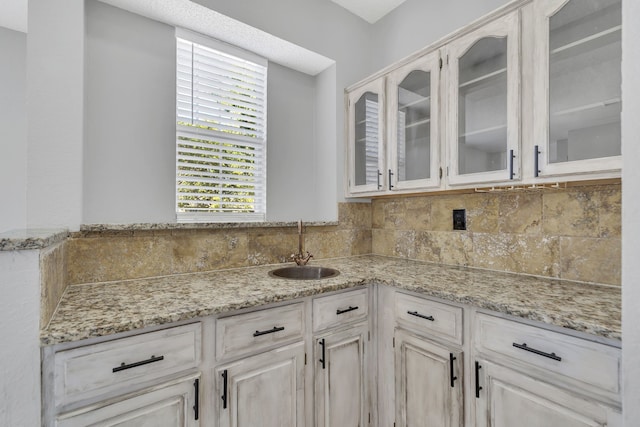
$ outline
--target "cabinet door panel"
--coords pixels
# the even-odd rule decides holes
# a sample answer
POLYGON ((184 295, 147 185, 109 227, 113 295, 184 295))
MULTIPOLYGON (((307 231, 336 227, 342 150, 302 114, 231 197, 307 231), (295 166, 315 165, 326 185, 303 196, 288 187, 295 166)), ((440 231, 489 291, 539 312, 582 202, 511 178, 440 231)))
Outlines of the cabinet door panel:
POLYGON ((509 427, 513 426, 524 427, 596 427, 616 424, 618 410, 576 395, 570 392, 534 379, 523 373, 485 361, 480 361, 478 384, 483 388, 479 391, 479 397, 475 399, 476 426, 509 427))
POLYGON ((387 84, 388 94, 388 138, 390 163, 388 167, 389 189, 396 190, 438 187, 440 182, 439 175, 439 144, 440 116, 439 112, 440 52, 436 51, 390 73, 387 84))
POLYGON ((127 399, 108 405, 92 409, 87 411, 64 415, 56 420, 56 427, 83 427, 89 425, 99 427, 195 427, 199 424, 194 415, 195 397, 194 381, 197 377, 190 377, 170 385, 162 386, 127 399))
POLYGON ((621 0, 606 0, 595 2, 587 2, 579 0, 539 0, 534 4, 536 40, 539 44, 535 66, 535 142, 538 146, 538 174, 545 175, 613 170, 620 168, 621 142, 620 123, 621 99, 621 0))
POLYGON ((348 121, 349 125, 348 144, 348 193, 377 192, 383 190, 385 185, 384 167, 384 79, 379 79, 350 93, 348 97, 348 121))
POLYGON ((316 420, 318 426, 327 427, 362 427, 368 424, 368 395, 367 378, 368 366, 365 352, 368 330, 367 323, 343 331, 331 333, 315 340, 315 358, 316 420))
POLYGON ((515 11, 451 43, 447 50, 448 60, 448 93, 447 140, 449 171, 449 183, 453 185, 486 182, 509 181, 519 176, 520 120, 520 53, 519 12, 515 11))
POLYGON ((452 427, 461 426, 463 422, 462 411, 463 405, 462 352, 455 350, 451 350, 400 330, 396 330, 395 339, 396 377, 396 421, 399 426, 415 427, 422 426, 433 426, 452 427), (451 377, 452 373, 455 378, 452 385, 451 377))
POLYGON ((220 397, 218 401, 219 427, 251 427, 255 426, 270 427, 289 427, 302 426, 304 422, 304 343, 297 343, 229 364, 216 369, 217 390, 220 397), (222 400, 226 400, 226 406, 222 400))

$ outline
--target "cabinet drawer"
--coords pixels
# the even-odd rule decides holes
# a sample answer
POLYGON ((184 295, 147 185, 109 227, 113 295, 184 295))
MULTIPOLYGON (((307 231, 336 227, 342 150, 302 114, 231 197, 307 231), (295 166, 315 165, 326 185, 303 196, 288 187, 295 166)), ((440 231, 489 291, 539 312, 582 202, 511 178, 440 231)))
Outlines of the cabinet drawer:
POLYGON ((458 344, 462 344, 462 308, 449 305, 397 292, 395 298, 396 319, 400 326, 405 326, 425 332, 431 335, 451 341, 458 344))
POLYGON ((478 313, 476 319, 476 347, 481 351, 497 353, 508 357, 521 363, 535 366, 598 388, 616 394, 620 392, 619 370, 620 366, 620 349, 563 334, 480 313, 478 313))
POLYGON ((216 323, 216 355, 219 360, 242 354, 251 353, 303 338, 304 326, 304 307, 302 302, 219 319, 216 323))
POLYGON ((338 326, 345 323, 367 318, 368 312, 368 293, 366 288, 358 290, 317 298, 313 300, 313 330, 317 331, 332 327, 338 326))
POLYGON ((57 352, 54 361, 54 389, 56 406, 64 405, 77 401, 83 401, 99 396, 125 393, 159 378, 195 368, 199 365, 201 357, 201 324, 196 323, 155 332, 147 333, 88 346, 57 352))

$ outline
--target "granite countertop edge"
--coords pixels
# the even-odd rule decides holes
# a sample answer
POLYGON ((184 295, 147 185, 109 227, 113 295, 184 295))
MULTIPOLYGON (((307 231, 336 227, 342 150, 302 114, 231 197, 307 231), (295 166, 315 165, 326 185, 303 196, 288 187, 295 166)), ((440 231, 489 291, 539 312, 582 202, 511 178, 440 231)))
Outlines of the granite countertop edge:
POLYGON ((561 327, 613 340, 621 340, 621 297, 619 288, 553 279, 460 267, 454 267, 375 255, 368 255, 315 261, 315 264, 338 269, 342 273, 336 277, 320 280, 299 281, 269 277, 268 272, 277 266, 271 265, 120 281, 69 286, 48 326, 40 332, 40 345, 46 346, 108 335, 267 305, 375 283, 475 307, 561 327))
POLYGON ((69 235, 68 229, 18 229, 0 233, 0 251, 11 251, 30 250, 43 249, 65 240, 69 235))
MULTIPOLYGON (((115 224, 83 224, 80 228, 80 233, 99 232, 140 231, 175 230, 191 230, 230 229, 255 228, 269 228, 292 227, 297 226, 298 221, 275 221, 257 222, 239 222, 199 223, 195 222, 175 223, 137 223, 115 224)), ((339 221, 309 221, 304 223, 305 227, 339 226, 339 221)))

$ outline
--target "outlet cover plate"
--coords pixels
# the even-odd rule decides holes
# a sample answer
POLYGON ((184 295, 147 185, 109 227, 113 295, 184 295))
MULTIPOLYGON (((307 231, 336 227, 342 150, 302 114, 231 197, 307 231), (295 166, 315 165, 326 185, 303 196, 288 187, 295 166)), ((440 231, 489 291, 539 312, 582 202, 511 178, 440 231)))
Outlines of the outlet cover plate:
POLYGON ((453 230, 466 230, 466 214, 465 209, 454 209, 453 212, 453 230))

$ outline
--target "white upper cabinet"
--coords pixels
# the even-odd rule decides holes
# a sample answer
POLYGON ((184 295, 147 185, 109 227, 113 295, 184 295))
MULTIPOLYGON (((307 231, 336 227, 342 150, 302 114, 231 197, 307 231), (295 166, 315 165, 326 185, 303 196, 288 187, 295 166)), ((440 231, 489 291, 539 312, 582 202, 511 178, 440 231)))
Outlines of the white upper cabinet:
POLYGON ((384 157, 384 79, 380 78, 348 94, 348 118, 349 124, 348 129, 348 193, 376 192, 382 190, 385 184, 383 172, 385 168, 384 157))
POLYGON ((448 182, 452 185, 493 182, 502 182, 519 179, 520 121, 520 53, 519 12, 515 11, 489 23, 449 44, 446 49, 448 57, 447 78, 447 132, 446 145, 448 152, 448 182))
POLYGON ((437 50, 389 73, 387 82, 388 118, 389 164, 387 170, 387 182, 389 190, 402 190, 439 187, 440 183, 439 138, 439 114, 440 56, 437 50))
POLYGON ((534 98, 534 160, 537 164, 534 174, 540 176, 613 171, 621 168, 621 133, 620 124, 621 102, 621 0, 538 0, 534 3, 536 48, 535 55, 534 98))

